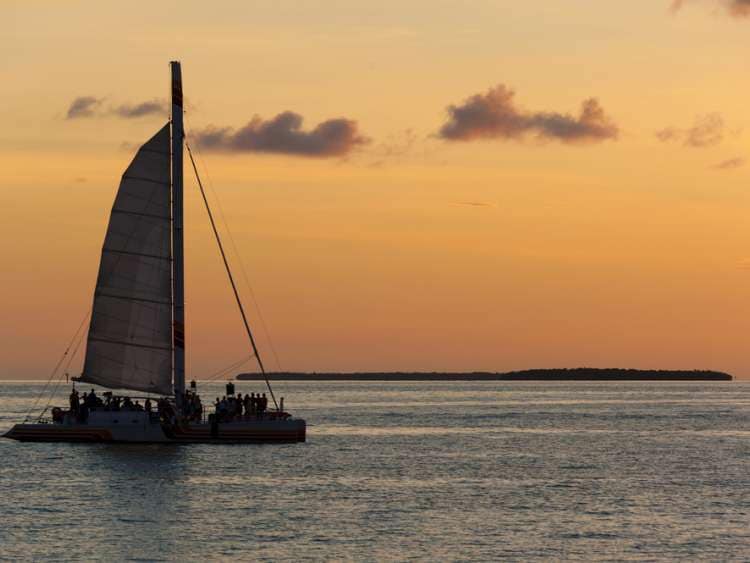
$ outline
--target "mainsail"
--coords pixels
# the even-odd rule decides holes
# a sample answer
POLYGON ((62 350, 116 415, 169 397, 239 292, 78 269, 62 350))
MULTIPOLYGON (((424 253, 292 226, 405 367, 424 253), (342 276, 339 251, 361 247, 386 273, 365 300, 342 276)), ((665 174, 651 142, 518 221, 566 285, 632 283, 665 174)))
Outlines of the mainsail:
POLYGON ((170 174, 170 128, 168 123, 140 149, 123 175, 113 207, 103 246, 95 293, 83 372, 79 380, 109 387, 165 394, 172 394, 173 351, 172 346, 172 262, 170 174))

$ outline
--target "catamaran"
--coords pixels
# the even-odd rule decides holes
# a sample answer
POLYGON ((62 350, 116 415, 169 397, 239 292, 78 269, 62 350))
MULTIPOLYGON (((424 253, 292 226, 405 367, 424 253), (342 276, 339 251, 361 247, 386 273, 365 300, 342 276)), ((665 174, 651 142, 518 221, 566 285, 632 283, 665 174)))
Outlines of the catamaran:
POLYGON ((305 442, 306 423, 283 410, 283 399, 277 403, 251 330, 189 146, 188 152, 254 356, 264 377, 272 402, 269 408, 246 401, 237 414, 233 385, 227 385, 231 413, 222 409, 207 416, 193 408, 199 401, 194 381, 185 389, 185 339, 183 212, 183 156, 184 140, 181 63, 173 60, 171 66, 171 120, 141 147, 123 174, 111 213, 104 241, 92 308, 82 374, 74 380, 117 390, 145 392, 149 407, 154 399, 157 408, 140 408, 128 398, 105 393, 107 402, 88 396, 86 404, 78 405, 77 395, 73 391, 69 407, 53 407, 51 419, 41 415, 35 420, 16 424, 4 436, 19 441, 63 442, 141 442, 216 443, 305 442))

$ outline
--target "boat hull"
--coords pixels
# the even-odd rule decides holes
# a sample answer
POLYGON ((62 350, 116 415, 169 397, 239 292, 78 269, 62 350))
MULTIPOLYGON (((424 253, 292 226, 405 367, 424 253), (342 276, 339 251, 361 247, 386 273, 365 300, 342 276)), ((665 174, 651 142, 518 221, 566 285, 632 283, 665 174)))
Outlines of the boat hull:
POLYGON ((89 442, 124 443, 297 443, 306 441, 306 425, 305 420, 255 420, 221 423, 214 425, 208 423, 167 425, 158 423, 145 425, 105 424, 67 424, 45 423, 17 424, 4 435, 5 438, 26 442, 89 442))

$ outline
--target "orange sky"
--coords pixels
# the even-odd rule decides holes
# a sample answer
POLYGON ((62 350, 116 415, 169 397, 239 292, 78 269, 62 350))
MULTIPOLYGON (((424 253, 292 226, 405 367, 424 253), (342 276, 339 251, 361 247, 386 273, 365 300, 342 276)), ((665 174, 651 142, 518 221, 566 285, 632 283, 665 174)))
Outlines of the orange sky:
MULTIPOLYGON (((287 110, 304 117, 303 133, 332 118, 346 118, 368 141, 334 155, 261 152, 244 147, 200 152, 206 175, 217 193, 284 370, 506 370, 541 367, 707 368, 750 377, 746 340, 750 330, 750 197, 750 116, 746 108, 750 83, 750 18, 731 12, 732 2, 693 0, 674 12, 668 0, 428 2, 226 2, 221 9, 203 2, 158 3, 6 2, 0 8, 0 73, 3 85, 0 139, 3 274, 0 378, 46 378, 90 304, 106 222, 119 178, 137 148, 168 118, 158 111, 125 119, 117 109, 167 97, 169 59, 182 59, 189 134, 215 127, 243 128, 256 115, 264 122, 287 110), (512 121, 522 129, 514 136, 480 118, 465 141, 439 137, 450 106, 475 108, 467 100, 501 84, 515 92, 512 121), (578 126, 581 102, 594 97, 618 134, 569 140, 554 125, 578 126), (90 115, 66 118, 73 101, 84 96, 97 99, 90 115)), ((247 355, 246 343, 193 180, 186 180, 188 376, 204 377, 247 355)), ((249 307, 267 364, 277 368, 254 308, 249 307)))

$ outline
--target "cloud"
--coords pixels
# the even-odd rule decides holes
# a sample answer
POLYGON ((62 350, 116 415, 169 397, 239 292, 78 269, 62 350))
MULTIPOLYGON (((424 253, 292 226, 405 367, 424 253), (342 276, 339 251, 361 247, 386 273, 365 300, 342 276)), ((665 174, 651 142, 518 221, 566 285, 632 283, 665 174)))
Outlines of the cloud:
POLYGON ((266 121, 257 116, 244 126, 238 129, 209 127, 195 134, 198 143, 205 149, 232 152, 248 152, 271 153, 323 158, 330 157, 343 156, 360 146, 369 143, 369 139, 359 133, 357 121, 341 118, 330 119, 322 122, 309 131, 302 130, 303 116, 287 110, 266 121))
POLYGON ((385 158, 396 158, 408 155, 413 150, 419 138, 413 129, 408 128, 388 136, 384 142, 380 143, 376 150, 377 153, 385 158))
POLYGON ((74 119, 94 116, 95 112, 103 100, 92 96, 82 96, 74 99, 71 103, 67 111, 66 116, 67 119, 74 119))
POLYGON ((110 109, 110 113, 119 117, 128 119, 133 118, 156 114, 167 114, 169 110, 166 100, 156 99, 135 104, 124 104, 110 109))
POLYGON ((663 142, 667 142, 676 141, 682 138, 683 134, 681 130, 673 127, 668 127, 658 131, 655 134, 658 139, 663 142))
POLYGON ((729 10, 732 15, 738 17, 750 17, 750 0, 733 0, 727 4, 729 4, 729 10))
POLYGON ((490 203, 477 201, 461 201, 459 202, 455 202, 454 205, 466 206, 475 207, 494 207, 494 205, 490 203))
POLYGON ((671 126, 658 131, 655 134, 658 140, 662 142, 681 142, 685 146, 696 148, 704 148, 717 145, 723 141, 725 135, 726 125, 723 117, 718 112, 704 115, 697 116, 692 127, 685 129, 681 129, 671 126))
POLYGON ((449 119, 438 132, 438 136, 448 141, 466 141, 480 139, 522 140, 530 134, 541 140, 558 140, 564 143, 575 143, 598 142, 619 137, 619 129, 605 114, 599 102, 593 98, 584 101, 579 116, 546 111, 538 112, 526 112, 516 107, 514 102, 515 92, 504 85, 500 84, 484 93, 471 96, 460 105, 450 105, 447 109, 449 119))
MULTIPOLYGON (((750 17, 750 0, 712 0, 712 2, 719 5, 731 16, 739 18, 750 17)), ((679 12, 689 0, 674 0, 671 8, 673 12, 679 12)))
POLYGON ((744 158, 738 157, 730 159, 721 162, 711 167, 717 170, 732 170, 744 166, 746 162, 744 158))
POLYGON ((68 109, 66 115, 67 119, 99 117, 97 118, 112 116, 128 119, 136 118, 153 115, 162 115, 168 113, 168 103, 164 100, 155 99, 133 104, 127 103, 116 106, 112 106, 106 109, 101 106, 106 98, 99 98, 92 96, 82 96, 73 100, 68 109))

